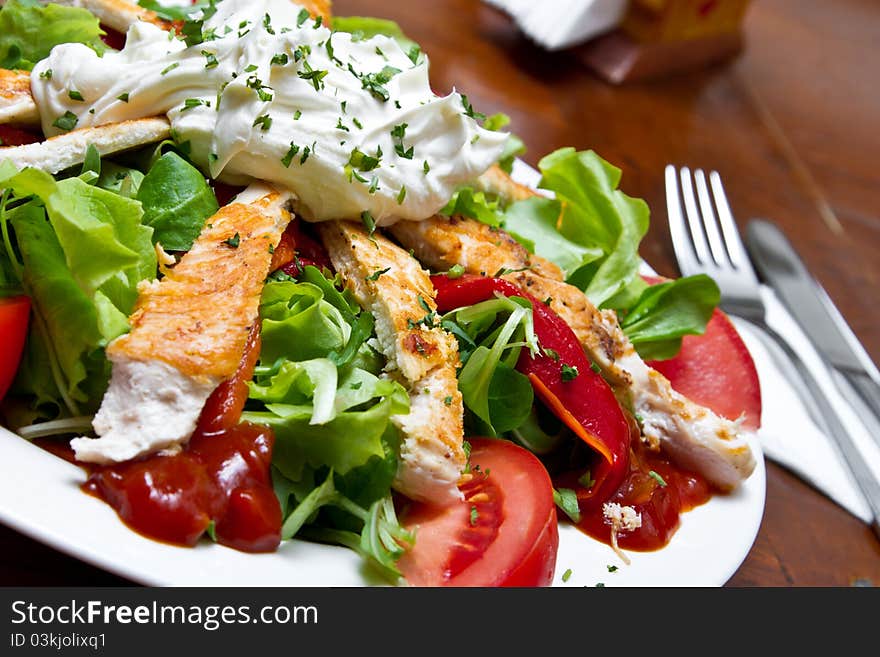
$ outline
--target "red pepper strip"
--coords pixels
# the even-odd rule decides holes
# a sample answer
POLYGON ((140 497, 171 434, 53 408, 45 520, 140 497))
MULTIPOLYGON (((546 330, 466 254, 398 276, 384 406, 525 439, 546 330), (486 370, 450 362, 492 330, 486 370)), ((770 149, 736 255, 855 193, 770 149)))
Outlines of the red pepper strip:
POLYGON ((274 251, 270 271, 280 270, 295 278, 299 277, 302 272, 302 267, 310 265, 320 268, 324 267, 333 270, 328 254, 322 245, 304 231, 299 219, 295 219, 289 223, 274 251))
POLYGON ((534 329, 542 351, 534 358, 527 349, 523 349, 516 368, 528 376, 536 393, 559 419, 603 458, 590 474, 594 482, 585 495, 578 497, 583 501, 594 499, 598 502, 606 500, 617 490, 627 475, 631 436, 629 424, 611 388, 591 367, 591 363, 570 327, 543 303, 504 279, 466 275, 454 280, 440 274, 431 278, 437 293, 436 300, 439 312, 447 312, 459 307, 472 305, 493 297, 497 293, 525 298, 532 302, 534 329), (566 371, 577 375, 565 381, 562 373, 565 364, 566 371))
POLYGON ((229 430, 238 425, 249 393, 247 382, 251 380, 261 349, 261 324, 258 319, 250 330, 240 364, 234 375, 221 383, 208 398, 200 416, 196 431, 201 434, 210 435, 229 430))

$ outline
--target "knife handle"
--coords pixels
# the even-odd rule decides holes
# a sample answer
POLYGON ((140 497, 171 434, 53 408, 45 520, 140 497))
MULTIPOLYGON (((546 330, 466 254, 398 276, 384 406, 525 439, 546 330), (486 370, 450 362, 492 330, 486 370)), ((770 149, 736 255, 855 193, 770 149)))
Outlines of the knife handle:
POLYGON ((821 387, 812 372, 786 340, 765 322, 749 320, 775 340, 795 367, 805 384, 805 388, 819 412, 822 420, 869 507, 872 517, 870 524, 876 536, 880 540, 880 481, 876 478, 847 430, 840 419, 837 411, 823 393, 821 387))

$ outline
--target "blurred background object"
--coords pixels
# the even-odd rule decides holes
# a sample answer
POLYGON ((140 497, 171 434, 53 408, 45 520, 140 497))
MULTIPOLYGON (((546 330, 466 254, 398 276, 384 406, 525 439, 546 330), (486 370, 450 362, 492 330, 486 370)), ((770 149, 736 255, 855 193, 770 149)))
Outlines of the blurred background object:
POLYGON ((743 45, 742 26, 749 0, 559 0, 541 3, 521 0, 484 0, 508 13, 529 38, 547 50, 573 49, 582 62, 607 81, 617 84, 628 81, 653 78, 703 67, 731 58, 741 51, 743 45))

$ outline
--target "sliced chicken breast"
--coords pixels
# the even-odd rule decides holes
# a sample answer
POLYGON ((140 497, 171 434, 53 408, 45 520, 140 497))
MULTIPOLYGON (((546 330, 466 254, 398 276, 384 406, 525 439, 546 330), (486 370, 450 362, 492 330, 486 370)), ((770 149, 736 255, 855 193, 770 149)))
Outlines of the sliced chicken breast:
POLYGON ((274 248, 291 217, 285 207, 290 196, 263 185, 253 185, 211 217, 190 251, 162 279, 140 283, 137 306, 130 318, 131 331, 110 343, 105 351, 112 364, 111 382, 92 424, 99 438, 79 437, 70 442, 78 460, 99 463, 120 462, 162 450, 176 449, 187 442, 194 429, 203 405, 218 384, 234 374, 240 362, 251 327, 258 320, 259 302, 274 248))
POLYGON ((55 174, 83 162, 89 145, 94 146, 102 156, 117 153, 163 140, 170 137, 170 123, 163 117, 152 117, 80 129, 52 137, 42 142, 9 147, 0 148, 0 161, 8 159, 18 168, 33 167, 55 174))
POLYGON ((620 328, 615 312, 598 310, 579 289, 565 283, 561 271, 553 265, 531 254, 503 231, 469 219, 436 217, 422 222, 401 222, 387 229, 406 247, 412 248, 420 261, 437 270, 445 270, 458 263, 469 273, 493 276, 498 273, 535 297, 546 301, 572 328, 591 360, 600 367, 603 375, 616 391, 628 397, 635 412, 641 419, 643 438, 654 448, 660 447, 683 467, 699 472, 721 490, 731 490, 751 474, 755 465, 754 456, 738 423, 721 417, 676 392, 666 378, 645 364, 620 328))
POLYGON ((12 124, 26 126, 40 126, 40 118, 38 109, 31 93, 30 84, 30 73, 26 71, 0 69, 0 124, 12 124))
POLYGON ((457 386, 456 370, 459 364, 456 338, 437 326, 433 287, 428 275, 415 258, 380 234, 371 235, 360 224, 338 221, 317 224, 319 233, 335 268, 361 305, 375 316, 379 348, 387 360, 387 373, 401 382, 410 393, 410 413, 392 418, 402 432, 401 463, 395 484, 396 488, 410 497, 431 503, 442 504, 462 498, 457 483, 466 464, 466 456, 463 449, 463 402, 457 386))

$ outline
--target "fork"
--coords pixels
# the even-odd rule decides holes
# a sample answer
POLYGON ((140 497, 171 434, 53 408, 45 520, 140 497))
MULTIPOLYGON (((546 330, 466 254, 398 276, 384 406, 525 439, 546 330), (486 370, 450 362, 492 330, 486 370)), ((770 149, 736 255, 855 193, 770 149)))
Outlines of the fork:
POLYGON ((728 313, 740 317, 758 328, 776 342, 796 369, 804 384, 798 390, 807 407, 815 410, 814 417, 834 439, 844 460, 870 507, 873 518, 871 527, 880 539, 880 485, 865 462, 834 408, 824 395, 813 374, 790 344, 767 323, 765 305, 762 298, 759 281, 742 241, 718 173, 713 170, 708 177, 699 168, 692 173, 686 166, 679 171, 672 165, 666 165, 665 178, 669 229, 678 266, 683 275, 707 274, 715 280, 721 292, 720 308, 728 313))

